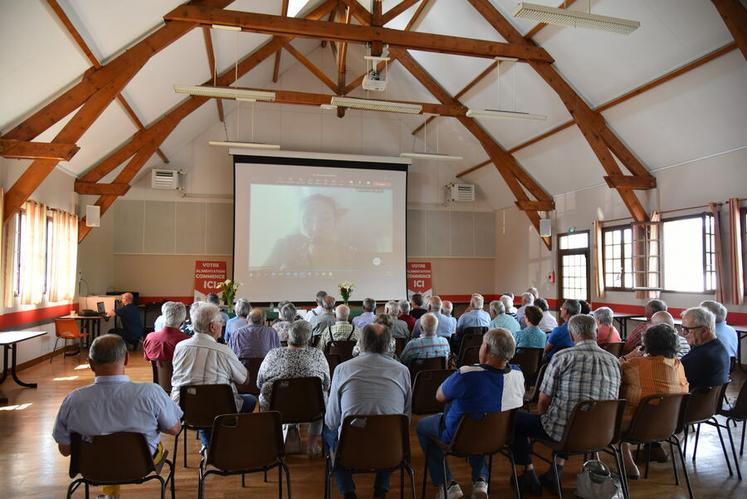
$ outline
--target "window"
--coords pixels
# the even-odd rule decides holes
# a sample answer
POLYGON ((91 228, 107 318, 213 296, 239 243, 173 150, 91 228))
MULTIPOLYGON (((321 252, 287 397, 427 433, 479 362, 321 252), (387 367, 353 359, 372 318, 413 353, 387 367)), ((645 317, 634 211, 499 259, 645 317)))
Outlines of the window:
POLYGON ((589 261, 590 257, 589 242, 590 238, 589 231, 563 234, 558 235, 558 261, 559 274, 558 278, 559 294, 561 300, 570 299, 584 300, 589 301, 590 275, 589 261))
POLYGON ((607 228, 603 230, 603 253, 605 289, 622 290, 630 290, 633 286, 632 247, 632 228, 628 226, 607 228))
MULTIPOLYGON (((30 241, 25 232, 28 228, 27 218, 25 210, 20 210, 16 215, 15 245, 14 262, 13 266, 14 274, 13 280, 14 286, 14 296, 21 296, 24 284, 29 285, 24 282, 22 269, 29 265, 29 259, 32 252, 28 246, 30 241)), ((47 217, 44 236, 45 240, 43 294, 47 294, 48 290, 48 286, 51 281, 52 264, 51 263, 53 243, 53 224, 52 217, 47 217)))
POLYGON ((716 254, 714 228, 714 217, 707 213, 697 215, 678 218, 663 221, 664 277, 664 289, 668 291, 681 292, 696 292, 700 293, 715 291, 717 282, 716 267, 716 254))

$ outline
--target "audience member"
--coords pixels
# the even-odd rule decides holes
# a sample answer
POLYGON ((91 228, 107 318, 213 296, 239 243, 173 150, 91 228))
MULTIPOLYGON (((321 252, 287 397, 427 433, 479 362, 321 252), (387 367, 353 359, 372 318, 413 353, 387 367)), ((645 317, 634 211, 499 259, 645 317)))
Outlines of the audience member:
POLYGON ((384 313, 390 317, 392 323, 391 330, 392 338, 409 339, 410 335, 410 332, 406 322, 398 318, 399 314, 399 303, 395 300, 391 300, 385 304, 384 313))
POLYGON ((322 305, 324 299, 327 295, 327 291, 321 290, 317 292, 315 299, 317 306, 311 309, 305 314, 304 319, 309 322, 315 317, 320 315, 324 313, 324 309, 322 305))
MULTIPOLYGON (((295 320, 287 330, 288 346, 271 350, 263 360, 258 372, 257 381, 257 386, 260 390, 259 403, 262 411, 269 410, 272 395, 273 383, 278 380, 291 378, 314 377, 320 378, 325 399, 329 389, 330 381, 329 366, 323 353, 319 350, 308 345, 311 337, 311 328, 309 323, 303 320, 295 320)), ((317 455, 321 453, 319 438, 322 428, 323 420, 310 423, 307 451, 309 455, 317 455)))
POLYGON ((219 295, 215 293, 211 293, 207 295, 206 300, 207 302, 217 306, 219 308, 224 324, 227 324, 229 320, 229 317, 227 313, 223 311, 219 295))
POLYGON ((730 360, 727 350, 718 339, 715 332, 715 315, 707 309, 702 307, 692 307, 682 313, 682 329, 691 347, 690 352, 681 359, 691 389, 701 389, 711 387, 719 387, 729 382, 730 360))
MULTIPOLYGON (((677 331, 673 317, 668 311, 659 311, 652 315, 651 320, 651 325, 653 326, 661 324, 667 324, 677 331)), ((676 358, 680 359, 689 352, 691 348, 685 337, 679 333, 675 336, 678 342, 678 348, 676 354, 676 358)))
POLYGON ((542 311, 536 306, 530 305, 525 307, 525 316, 527 327, 515 333, 516 349, 526 348, 544 348, 547 340, 547 335, 537 326, 542 318, 542 311))
MULTIPOLYGON (((325 419, 324 440, 331 453, 336 449, 337 443, 345 417, 349 415, 394 414, 405 414, 409 416, 411 407, 411 392, 410 375, 407 368, 389 356, 385 355, 391 338, 391 332, 385 327, 379 324, 369 324, 363 328, 361 335, 361 355, 337 366, 332 383, 325 419)), ((355 487, 351 472, 335 464, 334 472, 339 493, 346 499, 356 498, 355 487)), ((376 473, 374 485, 374 498, 384 498, 389 488, 389 471, 381 471, 376 473)))
POLYGON ((194 301, 190 306, 189 312, 189 316, 180 329, 184 333, 189 336, 192 336, 194 333, 193 327, 192 320, 197 309, 206 302, 200 301, 194 301))
POLYGON ((491 329, 501 328, 509 330, 513 334, 519 331, 521 327, 517 320, 512 316, 506 313, 505 304, 501 301, 497 300, 495 301, 491 301, 489 305, 489 314, 492 319, 489 325, 490 330, 491 329))
POLYGON ((287 302, 279 308, 279 320, 272 325, 272 328, 276 331, 278 338, 281 342, 288 342, 288 331, 296 319, 297 315, 297 310, 294 304, 289 302, 287 302))
POLYGON ((516 314, 516 318, 522 328, 526 328, 526 324, 524 320, 525 312, 526 307, 534 304, 535 297, 532 293, 528 291, 522 294, 522 306, 517 310, 516 314))
POLYGON ((153 331, 159 331, 163 329, 165 325, 164 311, 167 304, 172 303, 169 301, 167 301, 162 304, 161 309, 161 314, 155 319, 153 328, 154 327, 153 331))
POLYGON ((527 289, 527 292, 532 294, 535 301, 540 298, 539 292, 537 288, 535 287, 531 287, 527 289))
POLYGON ((312 327, 312 336, 318 336, 329 327, 335 324, 336 320, 334 312, 336 301, 335 296, 327 295, 322 298, 322 303, 323 313, 316 315, 309 321, 312 327))
MULTIPOLYGON (((228 346, 217 342, 221 334, 223 324, 220 310, 213 304, 204 303, 194 310, 192 320, 195 334, 190 338, 177 344, 174 355, 171 398, 178 403, 180 398, 180 387, 186 385, 219 384, 229 384, 233 392, 237 410, 241 412, 252 412, 256 404, 256 398, 250 394, 238 394, 235 384, 248 384, 251 380, 246 368, 228 346)), ((199 431, 200 437, 204 448, 209 444, 209 432, 199 431)), ((232 336, 232 341, 239 336, 241 329, 232 336)), ((273 330, 273 337, 277 337, 273 330)))
POLYGON ((371 323, 374 321, 376 308, 377 305, 375 300, 371 298, 365 298, 362 303, 363 313, 360 315, 352 319, 352 323, 355 328, 360 330, 366 325, 371 323))
POLYGON ((543 314, 543 318, 537 326, 546 333, 550 333, 554 328, 558 326, 557 321, 553 314, 549 311, 549 307, 547 302, 544 298, 539 298, 535 300, 534 305, 539 307, 543 314))
POLYGON ((664 301, 657 299, 652 299, 647 304, 645 308, 645 313, 646 321, 638 325, 627 337, 623 349, 623 353, 626 354, 632 351, 641 344, 641 336, 646 329, 651 326, 650 320, 654 313, 667 310, 667 306, 664 301))
POLYGON ((408 327, 411 334, 417 319, 410 315, 410 305, 409 301, 403 299, 399 301, 399 314, 398 319, 405 321, 408 327))
POLYGON ((736 358, 737 354, 738 340, 738 335, 735 329, 726 323, 726 319, 728 311, 724 305, 718 302, 711 300, 702 301, 700 306, 707 309, 713 313, 715 317, 715 334, 724 346, 727 352, 731 358, 736 358))
POLYGON ((483 296, 479 294, 473 294, 471 298, 468 310, 463 313, 458 319, 455 332, 460 333, 466 328, 471 327, 489 327, 491 319, 488 313, 483 310, 484 300, 483 296))
POLYGON ((252 308, 250 302, 243 298, 239 298, 234 305, 234 309, 235 317, 229 319, 226 323, 224 335, 224 340, 227 344, 230 339, 230 335, 237 330, 248 325, 247 318, 252 308))
MULTIPOLYGON (((134 432, 143 434, 155 463, 161 462, 164 454, 163 446, 160 441, 160 432, 175 435, 180 431, 181 410, 158 385, 151 383, 132 383, 125 374, 128 357, 127 348, 123 339, 117 335, 107 334, 94 339, 89 350, 89 365, 95 376, 94 383, 78 388, 64 398, 57 415, 52 436, 57 443, 59 451, 63 456, 70 456, 73 432, 81 435, 82 439, 119 432, 134 432)), ((118 498, 120 486, 116 485, 103 486, 103 498, 118 498)))
POLYGON ((514 305, 514 295, 511 293, 507 293, 502 295, 499 299, 504 305, 505 309, 505 313, 506 313, 516 319, 517 310, 514 305))
POLYGON ((452 302, 448 300, 442 300, 442 314, 450 320, 451 324, 450 328, 456 331, 457 319, 452 315, 454 307, 452 302))
POLYGON ((164 327, 147 335, 143 343, 143 351, 145 360, 172 361, 176 344, 190 337, 183 333, 179 329, 183 322, 186 316, 186 308, 184 304, 180 302, 169 301, 164 304, 162 308, 162 315, 164 319, 164 327))
POLYGON ((328 327, 322 332, 318 347, 321 351, 325 351, 329 343, 336 341, 358 341, 359 337, 359 331, 351 324, 348 321, 350 310, 347 305, 341 304, 336 307, 335 312, 336 322, 328 327))
POLYGON ((566 300, 561 307, 560 316, 564 323, 560 326, 554 328, 547 338, 547 342, 545 348, 545 361, 548 362, 554 354, 562 349, 574 346, 574 342, 568 330, 570 318, 580 313, 580 305, 578 301, 574 300, 566 300))
MULTIPOLYGON (((455 331, 451 322, 448 317, 444 316, 441 312, 442 308, 442 301, 439 296, 431 296, 429 299, 428 311, 434 315, 435 315, 438 320, 437 333, 438 336, 449 338, 455 331)), ((415 338, 420 336, 421 332, 421 328, 420 321, 417 321, 413 329, 412 337, 415 338)))
MULTIPOLYGON (((447 464, 445 470, 442 464, 444 450, 431 439, 437 439, 447 445, 452 439, 463 416, 479 419, 484 413, 508 411, 522 406, 524 393, 524 378, 520 370, 513 369, 508 363, 515 353, 515 344, 511 333, 505 329, 492 329, 485 333, 479 353, 480 364, 471 366, 463 366, 443 382, 436 393, 436 400, 448 404, 444 413, 424 417, 417 423, 417 435, 426 458, 428 468, 435 486, 440 487, 447 481, 447 498, 463 497, 461 487, 453 478, 447 464)), ((473 455, 468 458, 471 467, 472 491, 470 496, 474 499, 487 499, 488 463, 485 455, 473 455)), ((443 499, 443 493, 441 488, 438 497, 443 499)))
POLYGON ((591 307, 587 301, 583 300, 579 300, 580 309, 580 313, 584 315, 590 315, 592 311, 591 312, 591 307))
POLYGON ((421 317, 421 336, 408 342, 400 355, 400 359, 404 364, 409 366, 414 360, 419 359, 442 357, 448 359, 450 352, 449 342, 446 338, 438 336, 436 332, 438 324, 438 319, 433 313, 427 313, 421 317))
POLYGON ((410 314, 417 320, 423 315, 428 312, 424 306, 425 301, 423 295, 419 293, 414 293, 411 298, 412 308, 410 314))
MULTIPOLYGON (((566 324, 576 344, 555 354, 547 367, 541 386, 536 415, 522 412, 517 413, 513 449, 516 463, 526 468, 520 479, 520 488, 536 495, 541 494, 541 485, 535 473, 531 458, 531 446, 530 439, 537 438, 560 441, 564 433, 570 415, 577 402, 584 400, 610 400, 618 398, 621 379, 620 367, 616 357, 600 348, 596 342, 596 323, 592 317, 574 314, 570 314, 566 311, 567 320, 566 324)), ((555 490, 555 481, 551 466, 550 472, 542 476, 542 482, 555 490)), ((579 309, 578 303, 573 300, 569 300, 564 303, 564 308, 568 305, 579 309)), ((556 462, 560 473, 565 462, 565 458, 559 458, 556 462)))
MULTIPOLYGON (((654 394, 687 393, 688 389, 688 383, 682 363, 675 356, 678 348, 677 333, 672 326, 665 324, 658 324, 647 329, 643 336, 643 356, 624 357, 620 359, 622 374, 622 384, 619 396, 627 401, 624 427, 629 424, 641 399, 654 394)), ((640 473, 631 455, 629 443, 622 446, 626 474, 633 479, 640 477, 640 473)))
POLYGON ((127 292, 121 295, 120 300, 122 305, 113 312, 107 315, 110 317, 116 314, 120 319, 122 323, 122 336, 129 348, 136 349, 140 341, 144 335, 144 329, 140 314, 140 311, 134 303, 134 294, 127 292))
POLYGON ((608 307, 600 307, 592 313, 597 323, 597 343, 601 345, 609 343, 617 343, 621 342, 620 334, 613 324, 614 315, 612 309, 608 307))
POLYGON ((266 321, 266 317, 264 309, 260 308, 255 308, 250 311, 248 318, 248 325, 235 331, 231 336, 228 344, 231 349, 239 359, 254 358, 262 358, 266 356, 269 351, 280 346, 280 341, 277 332, 272 327, 265 325, 266 321))

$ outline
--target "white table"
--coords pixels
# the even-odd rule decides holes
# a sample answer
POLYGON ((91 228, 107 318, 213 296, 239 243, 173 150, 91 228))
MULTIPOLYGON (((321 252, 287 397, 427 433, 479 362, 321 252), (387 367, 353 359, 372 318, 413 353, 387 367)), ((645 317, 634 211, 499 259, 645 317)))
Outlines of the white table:
MULTIPOLYGON (((0 379, 0 383, 3 383, 7 377, 8 369, 8 352, 11 351, 11 361, 10 370, 12 378, 18 385, 29 388, 37 388, 37 383, 25 383, 18 378, 16 370, 17 366, 17 344, 24 341, 48 334, 44 331, 12 331, 10 332, 0 332, 0 343, 3 347, 3 356, 4 360, 2 377, 0 379)), ((7 399, 0 394, 0 403, 7 403, 7 399)))

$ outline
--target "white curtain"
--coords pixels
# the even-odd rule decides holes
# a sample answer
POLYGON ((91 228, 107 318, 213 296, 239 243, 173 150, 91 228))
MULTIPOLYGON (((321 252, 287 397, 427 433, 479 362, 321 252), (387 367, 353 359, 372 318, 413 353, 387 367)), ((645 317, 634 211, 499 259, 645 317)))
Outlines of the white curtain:
POLYGON ((46 231, 47 211, 45 205, 28 200, 23 206, 24 214, 21 223, 21 231, 22 239, 21 246, 23 250, 20 255, 20 280, 21 284, 20 297, 20 304, 38 304, 42 302, 44 289, 46 241, 46 231))
POLYGON ((598 298, 604 298, 606 295, 604 268, 603 245, 603 232, 601 222, 598 220, 593 222, 594 248, 594 279, 596 290, 596 294, 598 298))
POLYGON ((75 293, 75 280, 77 260, 77 249, 78 217, 63 211, 51 211, 52 219, 52 225, 49 237, 51 238, 50 245, 51 254, 48 287, 48 301, 54 302, 72 300, 75 293))

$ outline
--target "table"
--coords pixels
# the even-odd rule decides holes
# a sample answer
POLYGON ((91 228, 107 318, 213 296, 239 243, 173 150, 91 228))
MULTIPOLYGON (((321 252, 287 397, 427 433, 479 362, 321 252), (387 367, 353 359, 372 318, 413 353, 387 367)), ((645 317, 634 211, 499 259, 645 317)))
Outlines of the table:
MULTIPOLYGON (((2 377, 0 379, 0 383, 4 382, 7 376, 8 366, 8 352, 11 351, 11 363, 10 370, 13 380, 20 386, 31 388, 37 388, 37 383, 25 383, 19 379, 16 371, 17 365, 17 344, 24 341, 48 334, 44 331, 13 331, 11 332, 0 332, 0 343, 3 347, 3 354, 4 360, 2 377)), ((7 403, 8 399, 0 394, 0 403, 7 403)))
POLYGON ((630 319, 639 318, 641 317, 640 313, 636 314, 628 313, 621 313, 615 312, 613 315, 613 319, 619 323, 620 327, 621 338, 624 340, 627 336, 627 321, 630 319))

